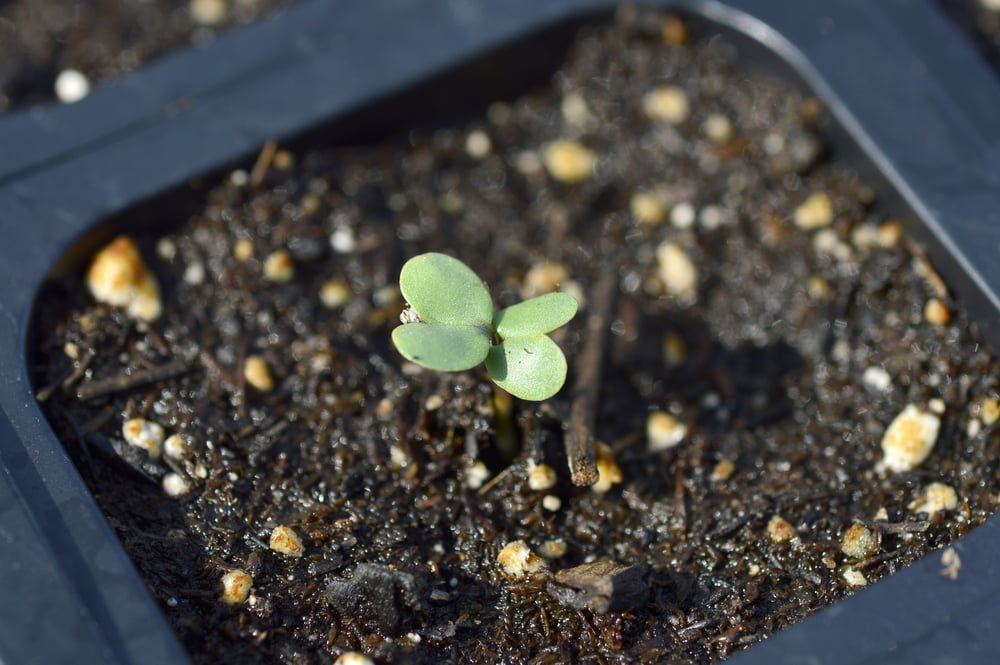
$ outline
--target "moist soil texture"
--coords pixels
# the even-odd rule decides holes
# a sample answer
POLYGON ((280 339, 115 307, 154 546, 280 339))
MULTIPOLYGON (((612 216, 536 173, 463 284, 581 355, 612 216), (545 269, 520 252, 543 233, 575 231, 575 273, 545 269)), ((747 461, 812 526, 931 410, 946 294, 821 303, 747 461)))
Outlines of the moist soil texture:
MULTIPOLYGON (((226 174, 167 235, 134 236, 161 288, 162 316, 148 325, 92 298, 84 281, 85 267, 50 286, 35 317, 35 381, 45 412, 195 663, 328 663, 347 650, 387 663, 710 662, 743 649, 946 545, 986 520, 998 506, 998 362, 900 223, 888 218, 868 185, 825 148, 822 106, 770 74, 745 70, 725 40, 657 14, 622 12, 611 24, 583 28, 550 85, 450 128, 414 131, 366 146, 286 152, 267 147, 253 167, 226 174), (544 404, 516 401, 496 391, 483 369, 451 374, 425 371, 402 360, 388 341, 404 305, 396 284, 402 262, 424 251, 443 251, 466 261, 487 283, 499 307, 557 287, 579 298, 582 311, 554 337, 570 360, 568 387, 544 404), (593 488, 572 486, 563 443, 579 374, 597 376, 598 400, 585 404, 599 447, 600 482, 593 488), (899 472, 880 467, 886 428, 909 406, 940 429, 927 459, 899 472), (158 458, 124 440, 122 424, 138 417, 186 440, 158 458), (223 603, 223 576, 238 570, 253 578, 249 597, 223 603), (588 320, 608 314, 607 344, 590 355, 588 320)), ((902 439, 920 439, 920 428, 902 425, 902 439)))
POLYGON ((127 74, 157 56, 185 45, 205 43, 229 27, 250 22, 274 7, 289 4, 290 0, 87 0, 0 0, 0 112, 56 100, 56 81, 62 71, 73 70, 84 75, 91 85, 127 74))

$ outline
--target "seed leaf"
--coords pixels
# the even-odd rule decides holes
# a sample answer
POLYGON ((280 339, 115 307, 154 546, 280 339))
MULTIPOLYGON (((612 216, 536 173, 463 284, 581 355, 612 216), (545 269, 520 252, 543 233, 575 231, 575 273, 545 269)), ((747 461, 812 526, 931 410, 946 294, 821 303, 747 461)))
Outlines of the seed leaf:
POLYGON ((428 369, 443 371, 461 371, 473 368, 483 362, 489 352, 490 338, 484 329, 476 326, 458 326, 424 323, 410 323, 395 328, 392 333, 392 339, 396 347, 405 358, 428 369))
POLYGON ((490 295, 485 285, 474 272, 458 259, 439 253, 426 253, 412 258, 405 263, 400 273, 400 288, 405 299, 424 323, 489 327, 492 319, 493 307, 490 295))
POLYGON ((564 383, 567 371, 567 365, 564 355, 557 344, 545 335, 510 338, 490 348, 486 361, 486 366, 492 379, 502 388, 517 397, 526 400, 539 401, 547 399, 557 393, 564 383))
POLYGON ((550 293, 514 305, 499 312, 494 319, 494 326, 501 339, 537 335, 550 332, 564 325, 572 319, 578 308, 577 300, 565 293, 550 293))

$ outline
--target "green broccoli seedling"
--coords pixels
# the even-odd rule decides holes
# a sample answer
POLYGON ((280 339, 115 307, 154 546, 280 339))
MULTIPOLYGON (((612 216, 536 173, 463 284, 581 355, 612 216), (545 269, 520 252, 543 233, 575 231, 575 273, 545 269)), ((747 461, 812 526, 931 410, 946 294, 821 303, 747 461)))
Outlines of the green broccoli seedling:
POLYGON ((396 347, 405 358, 428 369, 443 371, 461 371, 471 369, 484 362, 491 378, 496 384, 518 398, 535 401, 545 400, 558 392, 567 377, 567 363, 561 349, 547 334, 568 323, 576 313, 578 305, 575 299, 563 293, 553 293, 530 299, 500 311, 494 317, 492 301, 487 287, 471 269, 459 260, 440 253, 427 253, 412 258, 403 266, 400 276, 400 289, 409 306, 400 317, 404 324, 393 330, 392 339, 396 347))

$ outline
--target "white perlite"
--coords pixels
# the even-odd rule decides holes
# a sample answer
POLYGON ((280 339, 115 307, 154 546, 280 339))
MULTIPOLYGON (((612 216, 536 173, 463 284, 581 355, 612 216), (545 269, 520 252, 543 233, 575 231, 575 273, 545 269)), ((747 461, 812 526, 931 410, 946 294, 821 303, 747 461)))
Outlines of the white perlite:
POLYGON ((162 307, 158 284, 143 260, 133 240, 126 236, 119 236, 96 255, 87 273, 87 284, 91 293, 96 300, 113 306, 124 307, 129 316, 145 321, 153 321, 161 315, 162 307))
POLYGON ((592 175, 597 163, 597 157, 592 151, 576 141, 565 139, 558 139, 546 145, 542 154, 543 163, 552 177, 558 181, 569 184, 579 183, 587 179, 592 175))
POLYGON ((794 212, 794 221, 796 226, 805 231, 817 229, 829 225, 833 220, 833 208, 831 199, 826 193, 818 192, 809 196, 794 212))
POLYGON ((539 571, 545 567, 544 561, 530 550, 526 543, 520 539, 506 545, 499 553, 497 559, 506 574, 514 578, 520 578, 527 574, 539 571))
POLYGON ((597 442, 595 449, 596 464, 598 472, 598 481, 591 486, 591 490, 599 494, 604 494, 610 491, 614 485, 622 482, 624 478, 621 468, 614 459, 612 449, 602 442, 597 442))
POLYGON ((330 244, 333 250, 339 253, 346 254, 352 253, 356 249, 357 243, 353 230, 349 226, 341 225, 336 228, 329 238, 330 244))
POLYGON ((855 559, 863 559, 873 554, 877 549, 875 538, 871 530, 861 524, 853 523, 846 531, 842 539, 841 546, 841 551, 846 555, 855 559))
POLYGON ((577 127, 582 127, 586 125, 591 118, 590 113, 585 100, 579 93, 572 93, 563 98, 561 105, 561 110, 564 120, 570 125, 577 127))
POLYGON ((671 124, 677 124, 684 121, 688 117, 690 109, 687 95, 681 88, 674 86, 659 86, 645 94, 642 100, 642 108, 647 117, 655 121, 665 122, 671 124))
POLYGON ((631 197, 630 204, 630 211, 632 216, 637 220, 647 225, 654 226, 661 223, 666 213, 666 207, 661 197, 655 194, 643 192, 637 192, 631 197))
POLYGON ((557 481, 557 475, 555 470, 551 465, 544 464, 533 464, 529 467, 528 476, 528 485, 530 489, 537 491, 543 491, 554 487, 557 481))
POLYGON ((856 587, 866 586, 867 580, 863 573, 853 568, 847 568, 843 573, 843 577, 845 581, 849 586, 856 587))
POLYGON ((941 575, 953 581, 958 579, 962 565, 960 557, 954 547, 949 547, 942 552, 941 563, 942 564, 941 575))
POLYGON ((926 513, 930 518, 939 512, 955 510, 958 506, 958 497, 956 492, 951 486, 938 482, 932 482, 926 486, 923 494, 908 505, 908 509, 915 513, 926 513))
POLYGON ((190 0, 189 9, 192 19, 197 23, 204 26, 213 26, 218 24, 225 20, 227 13, 227 5, 225 0, 190 0))
POLYGON ((364 654, 357 652, 346 652, 341 654, 334 663, 334 665, 375 665, 374 661, 364 654))
POLYGON ((466 469, 464 474, 467 486, 471 489, 479 489, 491 476, 490 472, 483 462, 478 461, 466 469))
POLYGON ((301 557, 304 551, 304 546, 302 540, 294 530, 286 526, 276 526, 272 531, 269 538, 269 548, 274 551, 287 556, 296 557, 301 557))
POLYGON ((351 296, 351 291, 348 283, 344 280, 335 279, 324 282, 320 289, 320 299, 324 307, 331 309, 337 308, 347 303, 351 296))
POLYGON ((467 154, 476 159, 482 159, 489 155, 492 145, 490 137, 484 132, 480 130, 474 130, 466 137, 465 147, 467 154))
POLYGON ((885 431, 881 444, 884 455, 879 467, 898 473, 912 470, 919 466, 930 454, 937 438, 940 427, 939 416, 923 411, 911 403, 895 418, 885 431))
POLYGON ((732 125, 729 119, 725 115, 718 113, 712 113, 705 120, 703 127, 706 136, 712 141, 716 143, 721 143, 729 140, 732 135, 732 125))
POLYGON ((565 555, 568 550, 568 545, 563 539, 553 539, 542 543, 540 549, 541 555, 550 560, 558 559, 565 555))
POLYGON ((253 582, 253 578, 245 571, 238 569, 234 569, 222 576, 223 593, 221 598, 224 603, 235 605, 244 603, 249 596, 253 582))
POLYGON ((668 413, 661 411, 656 411, 647 418, 647 448, 651 451, 659 451, 672 448, 679 444, 687 434, 687 426, 668 413))
POLYGON ((680 229, 685 229, 689 228, 694 224, 696 217, 696 212, 692 204, 685 202, 681 202, 674 206, 670 212, 670 221, 673 226, 680 229))
POLYGON ((177 433, 172 435, 165 440, 163 446, 163 453, 167 458, 177 460, 183 459, 191 453, 190 441, 185 435, 177 433))
POLYGON ((179 474, 171 472, 165 475, 162 482, 162 486, 165 493, 172 498, 176 498, 185 495, 190 491, 191 487, 190 483, 184 477, 179 474))
POLYGON ((54 86, 55 93, 60 102, 68 104, 76 102, 86 97, 90 91, 90 83, 87 77, 82 73, 74 69, 67 69, 60 72, 55 81, 54 86))
POLYGON ((769 521, 766 528, 767 534, 771 541, 778 544, 788 542, 794 539, 797 535, 795 528, 785 519, 779 515, 774 515, 769 521))
POLYGON ((205 268, 203 264, 199 262, 194 262, 187 266, 183 275, 183 280, 187 283, 194 286, 202 284, 205 280, 206 274, 205 268))
POLYGON ((674 243, 664 242, 657 250, 657 258, 660 278, 668 294, 675 296, 686 302, 692 302, 697 298, 698 272, 694 264, 681 247, 674 243))
POLYGON ((877 366, 872 366, 865 369, 862 376, 862 381, 867 388, 880 392, 888 391, 892 384, 892 380, 890 375, 884 368, 877 366))
POLYGON ((146 450, 151 458, 156 459, 161 457, 165 433, 163 427, 156 423, 140 418, 133 418, 123 423, 122 433, 125 440, 129 445, 146 450))
POLYGON ((256 389, 262 392, 266 392, 272 390, 274 386, 274 382, 267 362, 262 356, 252 355, 246 358, 244 364, 244 377, 247 383, 256 389))
POLYGON ((295 270, 294 262, 290 254, 285 250, 277 250, 266 257, 263 267, 263 273, 266 279, 272 282, 281 283, 286 283, 294 278, 295 270))
POLYGON ((525 276, 522 287, 522 294, 525 298, 529 298, 556 291, 563 283, 569 279, 569 271, 564 265, 555 262, 543 261, 532 265, 525 276))

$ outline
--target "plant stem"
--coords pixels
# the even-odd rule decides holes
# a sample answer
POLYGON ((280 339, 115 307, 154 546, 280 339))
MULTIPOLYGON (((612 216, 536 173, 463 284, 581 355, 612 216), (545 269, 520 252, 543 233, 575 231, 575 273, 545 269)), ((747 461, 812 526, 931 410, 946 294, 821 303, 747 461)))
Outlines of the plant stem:
POLYGON ((510 394, 498 387, 494 387, 492 404, 494 413, 496 432, 496 442, 498 451, 505 464, 510 464, 520 451, 520 443, 513 416, 513 401, 510 394))

